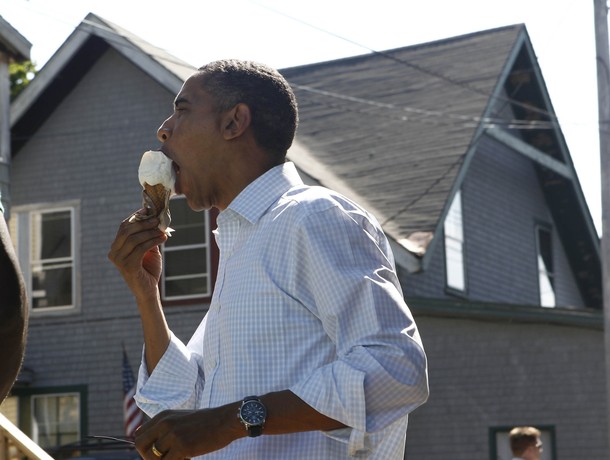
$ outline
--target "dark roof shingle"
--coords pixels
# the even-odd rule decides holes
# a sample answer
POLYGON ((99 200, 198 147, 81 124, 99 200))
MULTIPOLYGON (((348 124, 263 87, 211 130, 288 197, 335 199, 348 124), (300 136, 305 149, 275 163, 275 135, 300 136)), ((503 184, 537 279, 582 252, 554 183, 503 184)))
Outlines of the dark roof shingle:
MULTIPOLYGON (((294 88, 298 98, 300 117, 297 142, 309 151, 308 162, 317 161, 320 167, 329 169, 338 181, 348 184, 355 197, 362 197, 377 215, 389 234, 398 240, 417 232, 434 232, 461 164, 517 39, 524 26, 516 25, 393 50, 281 70, 283 74, 294 88)), ((295 147, 288 155, 303 169, 307 169, 295 147)), ((334 188, 332 179, 321 184, 334 188)))

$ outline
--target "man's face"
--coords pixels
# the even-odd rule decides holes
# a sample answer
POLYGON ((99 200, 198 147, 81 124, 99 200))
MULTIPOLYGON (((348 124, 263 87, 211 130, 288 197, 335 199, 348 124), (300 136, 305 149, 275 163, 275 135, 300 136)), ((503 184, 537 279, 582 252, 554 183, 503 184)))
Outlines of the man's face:
POLYGON ((176 172, 176 193, 184 194, 190 207, 195 210, 207 209, 218 204, 218 185, 222 176, 223 166, 221 123, 221 118, 215 111, 212 97, 204 90, 200 75, 194 74, 184 84, 174 102, 174 112, 161 126, 158 131, 158 138, 163 143, 161 150, 173 161, 176 172))
POLYGON ((524 457, 527 460, 540 460, 541 458, 542 453, 543 449, 541 440, 537 437, 535 444, 529 446, 524 457))
POLYGON ((538 438, 537 438, 535 447, 534 447, 537 454, 538 455, 534 458, 537 460, 540 460, 541 458, 542 453, 543 449, 543 445, 540 439, 538 438))

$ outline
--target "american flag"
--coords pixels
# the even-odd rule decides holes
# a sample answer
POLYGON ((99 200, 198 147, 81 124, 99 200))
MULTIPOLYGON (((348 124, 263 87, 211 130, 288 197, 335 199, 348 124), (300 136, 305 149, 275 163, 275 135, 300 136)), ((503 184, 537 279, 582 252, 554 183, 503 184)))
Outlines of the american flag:
POLYGON ((125 433, 127 437, 133 437, 136 429, 144 422, 143 414, 137 406, 133 398, 136 391, 136 383, 125 349, 123 349, 123 370, 122 374, 123 378, 123 383, 124 401, 123 399, 124 417, 125 433))

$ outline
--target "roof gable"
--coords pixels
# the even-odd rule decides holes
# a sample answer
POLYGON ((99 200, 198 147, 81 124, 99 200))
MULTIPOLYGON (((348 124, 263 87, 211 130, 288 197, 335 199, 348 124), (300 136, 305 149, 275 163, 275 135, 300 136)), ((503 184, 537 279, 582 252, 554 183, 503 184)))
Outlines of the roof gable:
POLYGON ((459 189, 482 136, 491 137, 533 161, 544 193, 583 296, 589 305, 599 305, 601 292, 599 241, 525 27, 515 25, 395 50, 288 69, 282 71, 297 93, 301 120, 295 145, 288 154, 298 166, 322 184, 338 190, 369 207, 380 220, 386 232, 402 250, 420 257, 419 268, 425 269, 442 234, 444 219, 454 195, 459 189))
POLYGON ((588 305, 599 308, 602 304, 601 273, 601 257, 598 236, 583 193, 572 159, 556 116, 530 40, 525 29, 516 44, 498 88, 503 93, 492 100, 484 119, 490 119, 481 125, 479 134, 491 137, 532 160, 544 195, 583 297, 588 305))
MULTIPOLYGON (((356 195, 364 196, 392 238, 413 252, 426 250, 420 243, 435 233, 456 179, 499 78, 523 26, 517 25, 389 51, 288 69, 282 71, 297 93, 301 120, 296 141, 308 147, 321 168, 332 170, 338 181, 348 183, 356 195)), ((312 160, 302 161, 297 152, 291 150, 288 156, 306 171, 312 160)), ((335 188, 334 180, 323 184, 335 188)))
POLYGON ((161 85, 174 94, 178 92, 183 82, 194 70, 192 66, 178 59, 161 49, 153 46, 127 31, 91 13, 86 17, 39 72, 36 77, 11 105, 12 152, 16 154, 25 141, 50 114, 59 103, 107 49, 113 48, 161 85))

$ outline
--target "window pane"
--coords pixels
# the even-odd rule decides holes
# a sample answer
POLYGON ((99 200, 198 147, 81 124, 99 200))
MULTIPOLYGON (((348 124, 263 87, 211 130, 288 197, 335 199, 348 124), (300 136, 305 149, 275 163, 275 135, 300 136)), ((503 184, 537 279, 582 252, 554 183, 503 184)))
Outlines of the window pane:
POLYGON ((172 218, 172 227, 176 230, 172 237, 166 241, 163 247, 164 266, 163 281, 163 299, 173 300, 208 296, 211 290, 209 277, 210 269, 209 226, 208 212, 194 212, 188 206, 184 198, 173 198, 170 203, 172 218))
POLYGON ((458 191, 453 199, 444 223, 446 270, 446 283, 449 288, 461 291, 465 291, 465 275, 463 245, 463 228, 461 198, 461 192, 458 191))
POLYGON ((538 234, 539 250, 539 254, 542 260, 543 265, 547 272, 553 273, 552 245, 551 239, 551 235, 550 231, 543 229, 539 229, 538 234))
POLYGON ((72 299, 72 268, 70 264, 43 264, 36 266, 32 265, 32 308, 40 308, 70 306, 73 304, 72 299))
POLYGON ((460 242, 450 239, 446 239, 446 251, 447 283, 448 287, 462 291, 465 290, 465 282, 463 266, 463 258, 462 245, 460 242))
POLYGON ((553 280, 549 273, 545 269, 545 264, 542 257, 540 255, 538 258, 539 274, 539 280, 540 298, 541 306, 546 307, 555 307, 556 303, 553 284, 553 280))
POLYGON ((34 412, 33 423, 35 430, 35 435, 34 440, 42 447, 47 447, 55 445, 54 435, 55 429, 57 423, 56 418, 56 398, 50 398, 38 397, 34 399, 34 412))
POLYGON ((71 257, 71 214, 69 210, 64 211, 33 214, 32 219, 33 231, 35 234, 35 244, 32 256, 34 260, 41 260, 71 257))
POLYGON ((68 394, 66 395, 32 396, 33 403, 33 431, 34 439, 41 447, 46 448, 57 446, 77 441, 79 437, 80 411, 79 394, 68 394))
POLYGON ((463 240, 462 210, 461 205, 461 192, 456 193, 456 194, 448 212, 444 225, 445 236, 452 237, 461 241, 463 240))
POLYGON ((542 307, 556 307, 556 300, 554 290, 554 277, 552 251, 552 233, 548 229, 542 228, 537 228, 538 252, 537 261, 539 277, 540 303, 542 307))
POLYGON ((165 247, 174 247, 199 244, 206 244, 207 240, 207 227, 206 222, 207 212, 194 212, 188 206, 184 198, 172 199, 170 204, 172 220, 171 225, 176 231, 172 235, 165 243, 165 247))
POLYGON ((68 208, 59 211, 43 212, 31 212, 31 254, 30 272, 31 284, 31 304, 33 309, 57 307, 69 307, 73 306, 74 261, 72 251, 72 212, 68 208))
POLYGON ((165 298, 175 298, 191 296, 204 296, 209 295, 207 288, 207 275, 199 276, 190 278, 170 280, 166 280, 165 287, 165 298))
POLYGON ((177 276, 194 275, 201 275, 207 273, 206 267, 207 255, 207 248, 196 248, 173 251, 165 251, 165 274, 166 280, 177 276))

